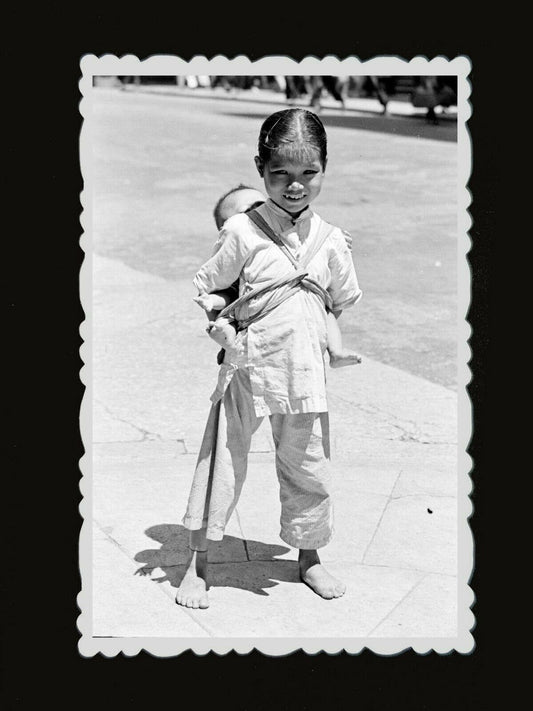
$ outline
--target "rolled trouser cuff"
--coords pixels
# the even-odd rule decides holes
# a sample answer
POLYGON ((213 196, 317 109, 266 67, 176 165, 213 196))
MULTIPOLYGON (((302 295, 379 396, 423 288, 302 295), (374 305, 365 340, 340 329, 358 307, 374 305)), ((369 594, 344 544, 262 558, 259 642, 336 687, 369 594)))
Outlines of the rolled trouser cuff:
POLYGON ((324 547, 330 542, 333 536, 333 528, 328 528, 317 532, 305 533, 292 529, 282 529, 280 532, 280 538, 286 543, 292 547, 299 549, 303 549, 312 550, 324 547))

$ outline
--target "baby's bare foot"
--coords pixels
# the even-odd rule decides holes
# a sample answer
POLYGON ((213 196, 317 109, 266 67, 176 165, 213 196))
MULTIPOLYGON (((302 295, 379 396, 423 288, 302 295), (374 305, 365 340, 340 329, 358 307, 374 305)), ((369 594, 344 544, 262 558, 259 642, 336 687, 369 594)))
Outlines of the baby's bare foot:
POLYGON ((211 338, 225 349, 230 348, 234 345, 236 333, 235 325, 227 321, 222 321, 221 323, 210 321, 207 330, 208 333, 211 338))
POLYGON ((348 350, 344 350, 337 353, 330 352, 330 368, 338 368, 342 367, 361 363, 361 357, 354 352, 348 350))
POLYGON ((193 301, 200 305, 206 312, 213 311, 215 307, 213 295, 211 294, 201 294, 196 297, 193 297, 193 301))
POLYGON ((188 564, 187 570, 176 594, 176 603, 182 606, 195 609, 205 609, 209 607, 209 602, 207 594, 207 552, 203 551, 192 551, 188 564))
POLYGON ((340 597, 345 594, 346 585, 328 572, 320 562, 316 551, 311 552, 307 552, 302 551, 299 558, 300 578, 317 594, 326 599, 331 599, 340 597))

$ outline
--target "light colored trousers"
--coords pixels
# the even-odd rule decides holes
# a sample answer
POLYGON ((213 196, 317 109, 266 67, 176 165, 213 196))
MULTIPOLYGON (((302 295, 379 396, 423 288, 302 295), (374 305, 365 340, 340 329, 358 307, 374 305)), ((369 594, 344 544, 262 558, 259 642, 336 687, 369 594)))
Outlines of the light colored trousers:
MULTIPOLYGON (((245 369, 239 369, 233 377, 222 399, 211 408, 196 466, 187 508, 183 523, 186 528, 192 530, 206 529, 206 537, 211 540, 221 540, 227 523, 237 503, 246 477, 248 458, 253 433, 257 430, 263 419, 255 414, 249 377, 245 369)), ((330 478, 329 457, 329 434, 328 413, 312 413, 298 414, 274 414, 269 416, 275 445, 275 461, 280 490, 281 512, 281 540, 296 548, 313 549, 324 546, 330 541, 333 531, 333 512, 329 489, 330 478)))

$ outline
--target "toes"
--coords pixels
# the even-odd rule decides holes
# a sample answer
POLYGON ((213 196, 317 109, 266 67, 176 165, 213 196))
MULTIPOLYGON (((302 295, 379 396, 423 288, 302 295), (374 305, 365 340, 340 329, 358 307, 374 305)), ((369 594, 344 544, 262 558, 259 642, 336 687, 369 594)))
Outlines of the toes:
POLYGON ((205 609, 209 607, 209 600, 205 597, 198 598, 194 596, 187 597, 184 595, 178 592, 175 598, 175 602, 179 605, 186 607, 190 609, 205 609))

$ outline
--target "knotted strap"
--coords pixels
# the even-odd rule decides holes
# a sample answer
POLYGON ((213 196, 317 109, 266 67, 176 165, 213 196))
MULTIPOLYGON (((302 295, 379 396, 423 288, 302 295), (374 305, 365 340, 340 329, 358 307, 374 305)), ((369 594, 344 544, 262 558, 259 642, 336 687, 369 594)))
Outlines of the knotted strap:
POLYGON ((322 300, 326 308, 330 309, 332 305, 331 297, 323 287, 305 271, 307 266, 320 250, 333 228, 322 220, 314 239, 300 261, 296 259, 280 237, 255 209, 247 213, 252 222, 276 244, 285 255, 295 270, 277 279, 265 283, 246 293, 227 306, 219 313, 218 318, 235 318, 235 310, 265 292, 272 291, 272 297, 259 312, 246 319, 238 321, 240 330, 261 319, 297 292, 300 288, 304 288, 318 295, 322 300), (289 288, 281 289, 285 286, 289 288))
POLYGON ((327 238, 333 230, 333 227, 321 220, 313 242, 305 253, 301 259, 296 259, 285 244, 279 235, 274 231, 263 217, 256 210, 252 210, 245 214, 279 247, 296 269, 302 268, 305 269, 323 245, 327 238))
POLYGON ((270 226, 264 218, 255 210, 250 210, 247 214, 250 219, 262 231, 277 245, 289 260, 294 267, 298 269, 300 265, 299 261, 295 258, 280 237, 270 226))
MULTIPOLYGON (((255 209, 247 213, 250 218, 274 243, 278 245, 294 267, 298 270, 306 268, 319 251, 334 228, 321 220, 314 238, 301 259, 296 259, 285 244, 279 235, 274 231, 263 217, 255 209)), ((301 287, 313 292, 319 296, 323 301, 326 308, 331 309, 332 305, 332 301, 330 296, 326 290, 314 279, 307 274, 304 279, 300 282, 301 287)))

